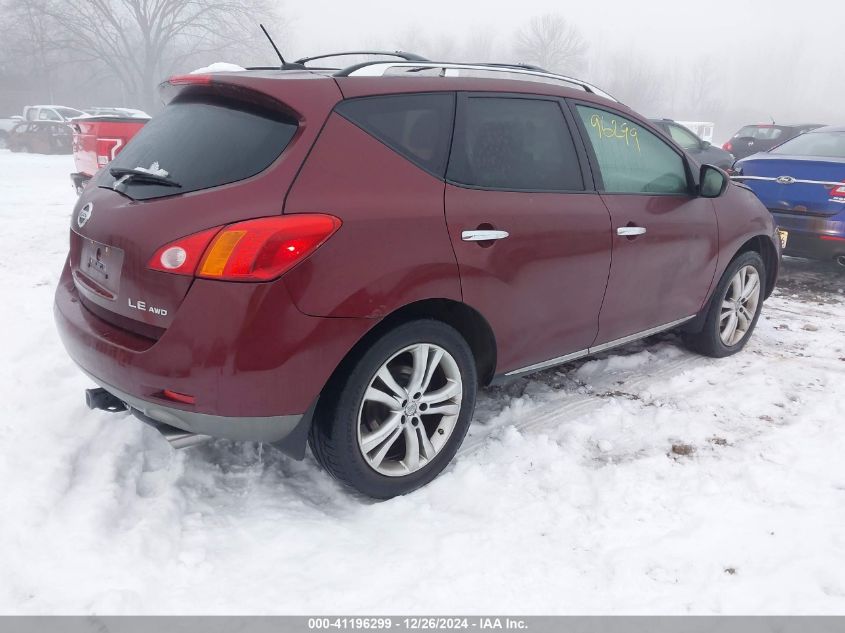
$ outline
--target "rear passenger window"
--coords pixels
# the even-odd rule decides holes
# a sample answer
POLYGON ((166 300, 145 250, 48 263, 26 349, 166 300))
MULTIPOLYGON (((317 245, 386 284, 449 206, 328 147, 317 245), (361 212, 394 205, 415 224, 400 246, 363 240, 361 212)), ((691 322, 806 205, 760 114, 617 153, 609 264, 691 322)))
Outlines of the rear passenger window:
POLYGON ((424 94, 392 95, 354 99, 343 102, 336 107, 337 112, 420 167, 440 178, 444 177, 454 116, 454 95, 450 93, 424 94))
POLYGON ((610 193, 638 193, 679 194, 689 192, 684 160, 663 140, 635 122, 612 112, 579 105, 577 110, 587 132, 587 136, 593 148, 604 185, 603 190, 610 193))
POLYGON ((466 102, 455 136, 447 177, 451 181, 476 187, 507 190, 546 191, 581 191, 585 189, 575 146, 558 102, 535 99, 492 97, 469 97, 466 102))

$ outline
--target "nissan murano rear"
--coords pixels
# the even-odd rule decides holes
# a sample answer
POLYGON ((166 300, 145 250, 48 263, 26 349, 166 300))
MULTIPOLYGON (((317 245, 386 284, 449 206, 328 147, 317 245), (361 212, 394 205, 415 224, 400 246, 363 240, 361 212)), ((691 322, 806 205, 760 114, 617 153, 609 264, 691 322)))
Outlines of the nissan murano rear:
POLYGON ((370 496, 385 498, 410 491, 434 478, 451 461, 468 430, 478 388, 606 350, 658 332, 678 328, 691 348, 716 358, 738 352, 746 344, 776 279, 781 247, 772 217, 747 188, 730 183, 722 170, 698 166, 650 123, 590 84, 527 67, 448 64, 401 58, 397 61, 360 64, 337 72, 301 68, 175 77, 162 86, 167 105, 85 189, 72 215, 69 256, 56 293, 55 316, 66 349, 99 388, 88 391, 89 406, 112 411, 128 410, 181 447, 212 437, 266 442, 301 460, 309 443, 314 457, 332 476, 370 496))

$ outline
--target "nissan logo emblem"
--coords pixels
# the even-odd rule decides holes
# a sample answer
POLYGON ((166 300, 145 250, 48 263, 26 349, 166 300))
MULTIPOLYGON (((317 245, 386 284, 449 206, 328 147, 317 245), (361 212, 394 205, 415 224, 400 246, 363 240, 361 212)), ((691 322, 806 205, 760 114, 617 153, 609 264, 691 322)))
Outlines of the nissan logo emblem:
POLYGON ((82 228, 87 222, 92 215, 93 207, 93 203, 86 203, 80 210, 77 216, 77 223, 78 227, 82 228))
POLYGON ((781 184, 786 184, 786 185, 794 183, 796 179, 790 176, 781 176, 776 179, 776 183, 777 182, 781 184))

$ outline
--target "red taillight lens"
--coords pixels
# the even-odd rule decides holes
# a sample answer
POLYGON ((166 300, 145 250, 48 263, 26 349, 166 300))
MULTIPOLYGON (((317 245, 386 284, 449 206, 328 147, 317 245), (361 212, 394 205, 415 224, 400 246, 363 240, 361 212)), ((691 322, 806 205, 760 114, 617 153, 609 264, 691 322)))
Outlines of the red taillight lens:
POLYGON ((318 214, 303 214, 263 218, 241 222, 227 226, 217 235, 205 254, 197 271, 199 277, 237 281, 262 281, 275 279, 307 257, 332 235, 341 225, 340 220, 330 215, 318 214))
POLYGON ((124 144, 123 139, 115 138, 98 138, 96 141, 96 150, 98 167, 101 167, 113 160, 124 144))
POLYGON ((148 263, 148 268, 159 271, 185 275, 194 275, 194 274, 206 248, 216 234, 220 231, 220 227, 218 227, 181 238, 162 247, 155 253, 148 263))
POLYGON ((836 236, 830 235, 821 235, 818 237, 822 240, 827 241, 840 241, 845 242, 845 237, 836 236))
POLYGON ((830 195, 832 197, 845 197, 845 180, 842 185, 832 188, 830 195))
POLYGON ((729 152, 732 151, 732 143, 729 141, 728 141, 724 143, 722 147, 724 150, 729 152))
POLYGON ((178 75, 170 77, 167 82, 173 85, 207 85, 212 83, 212 79, 211 75, 205 74, 189 74, 185 75, 178 75))
POLYGON ((310 255, 340 227, 341 221, 333 216, 321 214, 300 214, 255 219, 215 228, 181 238, 159 248, 148 263, 148 268, 163 272, 234 281, 264 281, 276 278, 310 255))

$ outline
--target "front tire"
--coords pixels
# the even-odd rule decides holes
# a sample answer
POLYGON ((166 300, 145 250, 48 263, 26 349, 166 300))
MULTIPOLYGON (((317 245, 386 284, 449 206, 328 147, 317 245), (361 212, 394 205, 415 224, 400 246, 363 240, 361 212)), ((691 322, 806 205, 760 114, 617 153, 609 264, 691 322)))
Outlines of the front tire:
POLYGON ((752 251, 741 254, 730 263, 714 293, 710 303, 702 331, 685 335, 685 341, 690 348, 704 355, 716 358, 720 358, 732 355, 742 350, 750 338, 761 313, 764 295, 765 266, 762 259, 758 253, 752 251))
POLYGON ((477 388, 477 370, 470 346, 454 328, 436 320, 418 320, 401 325, 378 340, 355 361, 346 373, 327 387, 321 398, 309 438, 309 445, 318 462, 335 478, 368 496, 384 499, 407 493, 430 482, 448 465, 465 437, 474 411, 477 388))

